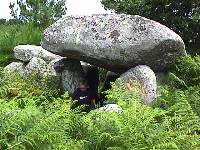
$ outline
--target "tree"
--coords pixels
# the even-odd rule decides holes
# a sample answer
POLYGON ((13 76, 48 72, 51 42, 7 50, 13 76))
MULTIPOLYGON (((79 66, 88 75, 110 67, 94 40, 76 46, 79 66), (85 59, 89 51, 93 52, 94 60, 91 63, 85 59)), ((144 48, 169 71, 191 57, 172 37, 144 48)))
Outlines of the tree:
POLYGON ((200 1, 198 0, 102 0, 102 4, 104 5, 106 9, 112 9, 116 11, 118 13, 137 14, 148 18, 159 22, 167 26, 173 30, 182 37, 186 45, 187 50, 192 53, 200 53, 200 49, 198 49, 200 46, 200 1))
POLYGON ((6 24, 6 19, 0 18, 0 25, 2 25, 6 24))
POLYGON ((66 13, 65 0, 17 0, 17 6, 15 6, 15 3, 10 3, 11 14, 14 18, 24 22, 31 22, 42 27, 45 27, 49 25, 55 21, 56 20, 62 17, 62 15, 65 15, 66 13))

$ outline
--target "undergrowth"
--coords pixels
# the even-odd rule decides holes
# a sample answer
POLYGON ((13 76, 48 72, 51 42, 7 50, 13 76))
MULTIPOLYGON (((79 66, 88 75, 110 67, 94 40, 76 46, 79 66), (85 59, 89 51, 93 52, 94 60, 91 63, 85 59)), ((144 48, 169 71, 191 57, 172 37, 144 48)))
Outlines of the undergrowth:
POLYGON ((183 89, 187 89, 192 86, 196 86, 200 85, 200 55, 193 56, 189 55, 188 56, 182 57, 175 66, 173 70, 172 69, 170 74, 169 72, 169 78, 171 82, 170 84, 174 87, 176 88, 183 89))
MULTIPOLYGON (((199 84, 188 85, 186 89, 181 86, 178 89, 180 83, 175 80, 168 85, 160 87, 159 92, 163 95, 159 97, 150 105, 144 105, 140 102, 140 98, 137 91, 130 93, 124 85, 113 85, 112 89, 108 92, 108 99, 107 103, 116 103, 122 107, 123 111, 119 113, 94 110, 89 113, 80 113, 80 111, 70 109, 69 95, 66 92, 63 96, 59 91, 56 82, 50 78, 38 78, 37 76, 21 77, 20 75, 6 76, 1 72, 1 80, 0 117, 1 122, 0 127, 0 145, 2 150, 19 150, 24 149, 31 150, 77 150, 124 150, 133 149, 140 150, 144 149, 161 150, 193 150, 200 149, 200 114, 199 110, 200 105, 199 84)), ((182 76, 180 72, 174 70, 173 75, 182 80, 185 75, 182 76)), ((181 65, 187 65, 186 62, 181 65)))

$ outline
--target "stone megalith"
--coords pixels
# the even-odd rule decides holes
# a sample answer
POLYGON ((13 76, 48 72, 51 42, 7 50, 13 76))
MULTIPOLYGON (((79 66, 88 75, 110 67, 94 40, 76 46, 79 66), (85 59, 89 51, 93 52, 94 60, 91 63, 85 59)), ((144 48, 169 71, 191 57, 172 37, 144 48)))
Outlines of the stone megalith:
POLYGON ((47 70, 47 64, 43 59, 35 57, 33 57, 27 65, 26 65, 24 69, 24 73, 25 75, 28 74, 41 74, 39 75, 44 76, 47 70))
POLYGON ((141 66, 137 66, 134 68, 132 68, 126 72, 121 75, 120 78, 116 81, 118 84, 119 80, 119 79, 125 82, 126 83, 133 82, 135 81, 140 84, 140 89, 141 97, 145 105, 153 101, 157 96, 157 87, 156 76, 154 72, 147 66, 143 65, 139 65, 141 66))
POLYGON ((67 58, 66 59, 64 63, 64 67, 62 71, 61 70, 61 75, 62 83, 64 90, 70 92, 68 93, 73 93, 79 86, 80 80, 81 82, 84 78, 84 73, 80 62, 76 60, 67 58))
POLYGON ((48 64, 47 69, 47 71, 49 75, 51 75, 59 77, 61 80, 62 85, 64 90, 70 92, 68 93, 72 93, 76 90, 75 89, 79 87, 79 83, 84 79, 85 79, 85 75, 82 67, 80 62, 76 60, 67 58, 60 58, 58 59, 53 60, 48 64))
POLYGON ((101 67, 114 72, 122 73, 129 69, 138 65, 147 65, 157 72, 161 72, 167 70, 170 64, 172 64, 180 57, 186 54, 184 42, 181 37, 167 27, 155 21, 136 15, 114 14, 97 14, 99 15, 85 16, 67 16, 62 18, 46 29, 41 44, 43 48, 54 53, 71 58, 84 61, 93 65, 101 67))
POLYGON ((21 74, 25 73, 24 72, 24 66, 22 62, 13 62, 11 63, 4 68, 4 71, 9 74, 17 72, 21 74))
POLYGON ((56 55, 44 49, 40 46, 30 45, 19 45, 14 48, 14 54, 15 58, 24 62, 28 62, 32 60, 31 59, 35 57, 40 58, 46 61, 47 62, 49 62, 55 59, 61 58, 61 56, 56 55))

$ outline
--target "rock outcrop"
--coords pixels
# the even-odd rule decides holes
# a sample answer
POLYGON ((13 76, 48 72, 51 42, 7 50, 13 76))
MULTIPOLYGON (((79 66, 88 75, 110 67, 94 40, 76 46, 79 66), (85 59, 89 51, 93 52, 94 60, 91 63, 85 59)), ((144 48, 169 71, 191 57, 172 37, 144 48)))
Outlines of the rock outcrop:
POLYGON ((121 112, 122 110, 122 109, 119 105, 115 104, 110 104, 106 105, 104 107, 100 107, 99 110, 103 110, 109 112, 121 112))
MULTIPOLYGON (((147 66, 143 65, 139 65, 141 66, 138 66, 129 70, 121 75, 120 78, 121 79, 127 83, 134 81, 138 82, 140 84, 141 88, 140 87, 141 92, 141 96, 143 100, 144 104, 147 104, 153 101, 157 96, 157 86, 155 73, 147 66)), ((119 80, 115 81, 118 82, 118 81, 119 80)))
POLYGON ((71 58, 84 61, 107 69, 111 71, 122 73, 127 70, 138 65, 147 65, 157 72, 164 71, 168 68, 169 65, 174 63, 179 57, 186 54, 184 43, 180 36, 165 26, 157 22, 135 15, 136 16, 121 14, 98 14, 100 15, 84 16, 67 16, 59 20, 55 23, 45 30, 44 37, 41 44, 43 48, 54 53, 71 58))
POLYGON ((24 69, 24 73, 27 74, 33 73, 34 74, 38 74, 45 75, 45 74, 47 70, 47 64, 43 59, 35 57, 34 56, 26 66, 24 69))
POLYGON ((40 58, 46 61, 47 62, 49 62, 56 59, 61 58, 61 56, 56 55, 44 49, 40 46, 30 45, 19 45, 14 48, 14 54, 15 58, 21 61, 25 62, 29 62, 31 59, 35 57, 40 58))
POLYGON ((22 62, 13 62, 11 63, 4 68, 5 72, 10 74, 13 73, 17 72, 21 74, 25 73, 24 72, 24 66, 22 62))
POLYGON ((28 45, 19 45, 14 48, 15 58, 23 62, 14 62, 5 67, 4 70, 8 73, 20 72, 23 75, 33 74, 37 74, 40 75, 44 77, 50 76, 54 76, 61 81, 63 87, 65 91, 67 91, 71 93, 79 86, 79 83, 85 76, 83 69, 80 63, 80 61, 64 57, 59 56, 45 50, 41 47, 40 46, 28 45))

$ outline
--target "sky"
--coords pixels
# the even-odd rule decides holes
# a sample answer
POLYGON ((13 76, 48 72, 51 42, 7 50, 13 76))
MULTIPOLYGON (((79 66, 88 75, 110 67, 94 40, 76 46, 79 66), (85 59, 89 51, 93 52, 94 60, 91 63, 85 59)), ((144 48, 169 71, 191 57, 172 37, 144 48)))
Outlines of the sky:
MULTIPOLYGON (((100 0, 66 0, 67 11, 67 15, 88 15, 102 13, 110 13, 110 11, 106 11, 103 7, 100 2, 100 0)), ((10 2, 16 2, 16 0, 0 0, 0 18, 4 18, 7 19, 11 18, 10 13, 10 11, 9 6, 10 2)))

